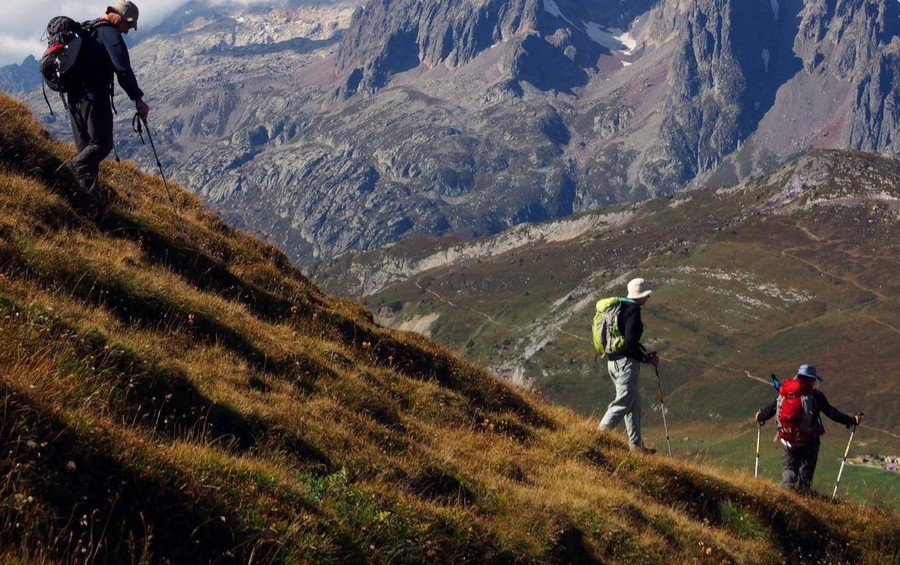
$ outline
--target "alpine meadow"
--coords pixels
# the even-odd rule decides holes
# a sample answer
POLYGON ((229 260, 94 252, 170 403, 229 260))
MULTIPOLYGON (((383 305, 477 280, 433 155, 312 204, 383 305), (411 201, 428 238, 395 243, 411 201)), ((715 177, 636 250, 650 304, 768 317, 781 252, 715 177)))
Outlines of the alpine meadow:
MULTIPOLYGON (((900 393, 894 361, 900 352, 897 258, 900 254, 900 160, 867 153, 820 149, 765 175, 735 186, 694 190, 633 205, 606 208, 566 219, 518 227, 493 238, 474 240, 421 240, 376 251, 345 254, 322 266, 315 276, 329 291, 362 298, 383 324, 420 331, 452 347, 471 360, 596 419, 615 395, 604 364, 591 346, 590 324, 598 298, 624 295, 626 280, 637 275, 658 282, 651 302, 643 309, 648 347, 663 357, 660 373, 673 449, 678 455, 752 471, 757 430, 752 414, 776 397, 770 375, 790 379, 801 363, 815 363, 826 377, 820 387, 837 407, 867 415, 853 443, 851 455, 900 454, 900 393)), ((854 499, 896 509, 900 506, 900 475, 857 465, 846 471, 841 483, 854 499)), ((819 490, 831 493, 849 435, 842 426, 828 421, 816 478, 819 490)), ((645 432, 657 448, 666 448, 661 403, 652 366, 642 374, 645 432)), ((781 479, 780 451, 771 447, 775 425, 763 427, 762 471, 773 480, 781 479)))
MULTIPOLYGON (((0 379, 3 409, 0 427, 0 560, 19 563, 172 562, 298 563, 303 562, 656 562, 745 563, 826 561, 884 563, 898 560, 898 514, 878 506, 786 493, 771 480, 681 457, 633 455, 618 435, 596 431, 596 422, 540 398, 534 391, 504 382, 422 335, 381 327, 363 306, 324 294, 275 248, 222 223, 185 190, 175 185, 172 203, 160 178, 141 173, 131 164, 104 163, 100 179, 112 202, 101 212, 88 209, 58 168, 73 155, 73 147, 53 140, 24 105, 2 95, 0 103, 0 379)), ((773 232, 760 225, 754 233, 761 242, 773 232)), ((808 259, 793 259, 797 269, 807 269, 808 259)))
POLYGON ((46 45, 46 52, 0 70, 0 564, 539 564, 900 564, 900 157, 900 2, 889 0, 220 0, 76 2, 1 6, 0 47, 46 45))

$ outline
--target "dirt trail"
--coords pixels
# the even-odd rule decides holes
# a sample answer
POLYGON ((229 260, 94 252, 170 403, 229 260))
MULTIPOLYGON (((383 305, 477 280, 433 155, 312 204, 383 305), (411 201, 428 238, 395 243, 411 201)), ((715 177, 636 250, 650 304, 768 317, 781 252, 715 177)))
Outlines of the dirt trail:
POLYGON ((425 292, 432 295, 440 301, 454 308, 461 308, 469 311, 483 317, 490 322, 499 326, 505 326, 521 330, 525 329, 517 325, 499 321, 488 314, 466 306, 462 307, 457 305, 453 302, 427 287, 423 287, 420 283, 422 278, 418 278, 415 283, 416 287, 425 292))
POLYGON ((801 246, 794 246, 794 247, 783 249, 780 254, 809 266, 824 275, 844 282, 856 288, 861 291, 869 292, 875 295, 879 298, 883 299, 887 298, 883 293, 878 290, 865 286, 855 279, 835 274, 829 271, 820 264, 792 253, 798 250, 809 249, 801 246))
MULTIPOLYGON (((795 246, 786 248, 781 251, 782 255, 804 264, 812 268, 823 275, 839 280, 860 291, 870 293, 876 297, 875 304, 880 300, 887 300, 889 297, 879 290, 865 285, 861 283, 855 278, 839 275, 829 271, 826 266, 814 261, 799 256, 795 253, 800 250, 810 249, 809 247, 801 246, 795 246)), ((797 225, 796 227, 808 237, 813 242, 817 243, 825 241, 823 237, 818 236, 804 226, 797 225)), ((900 333, 900 329, 887 322, 876 318, 868 314, 866 318, 876 323, 886 327, 896 333, 900 333)), ((801 323, 794 326, 782 328, 778 333, 797 327, 804 325, 806 323, 801 323)), ((867 310, 873 305, 871 303, 864 308, 867 310)))
MULTIPOLYGON (((498 326, 511 328, 525 332, 528 329, 519 325, 500 321, 486 313, 467 306, 460 306, 442 296, 438 293, 420 284, 421 278, 416 280, 415 284, 417 288, 433 296, 440 301, 454 308, 467 310, 484 318, 488 321, 498 326)), ((566 335, 575 339, 586 342, 591 342, 586 338, 569 332, 557 326, 555 329, 557 333, 566 335)))
POLYGON ((440 301, 453 307, 457 307, 453 302, 443 297, 429 288, 421 286, 421 278, 418 278, 415 283, 416 287, 425 292, 432 295, 440 301))

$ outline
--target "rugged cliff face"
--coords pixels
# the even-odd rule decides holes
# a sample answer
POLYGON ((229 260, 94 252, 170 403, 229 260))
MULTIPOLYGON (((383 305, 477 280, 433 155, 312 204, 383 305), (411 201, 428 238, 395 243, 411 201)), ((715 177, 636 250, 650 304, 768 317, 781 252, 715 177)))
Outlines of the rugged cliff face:
POLYGON ((773 88, 765 88, 769 62, 786 49, 779 49, 778 40, 785 37, 774 9, 760 2, 694 1, 675 17, 678 34, 668 77, 668 90, 664 105, 658 143, 654 148, 656 155, 643 169, 642 179, 653 187, 676 186, 704 171, 712 169, 754 131, 755 119, 771 105, 773 88))
MULTIPOLYGON (((587 3, 570 0, 449 0, 441 3, 410 0, 349 0, 311 5, 295 2, 277 9, 193 2, 132 50, 133 61, 154 102, 154 122, 162 131, 166 167, 234 221, 283 246, 303 266, 351 249, 368 249, 418 235, 480 235, 496 233, 518 223, 559 217, 610 203, 635 201, 689 186, 729 183, 763 172, 808 149, 839 147, 897 154, 899 15, 895 0, 605 0, 587 3)), ((123 153, 154 164, 134 139, 121 139, 123 153)), ((32 94, 36 109, 44 101, 32 94)))
POLYGON ((504 42, 511 42, 520 47, 506 67, 513 78, 527 80, 536 86, 563 90, 587 82, 586 69, 596 68, 599 56, 609 52, 609 48, 591 38, 584 24, 624 27, 654 3, 646 0, 628 3, 604 1, 587 5, 573 1, 517 0, 455 0, 437 3, 414 0, 399 2, 380 0, 372 3, 357 12, 338 53, 337 69, 348 76, 345 95, 351 95, 359 91, 372 92, 386 85, 392 76, 423 64, 430 69, 441 64, 455 69, 468 64, 485 51, 504 42))
POLYGON ((642 178, 650 185, 682 184, 716 168, 745 142, 773 135, 790 138, 799 148, 808 147, 798 136, 838 134, 827 143, 851 148, 896 153, 891 133, 897 131, 897 110, 896 59, 898 24, 897 2, 836 2, 824 0, 809 1, 733 2, 719 0, 694 3, 676 15, 678 36, 669 76, 669 87, 660 134, 660 143, 655 148, 661 157, 645 169, 642 178), (792 121, 790 128, 760 128, 760 121, 772 113, 784 117, 800 108, 803 124, 792 121), (843 125, 827 122, 834 100, 842 101, 843 125))

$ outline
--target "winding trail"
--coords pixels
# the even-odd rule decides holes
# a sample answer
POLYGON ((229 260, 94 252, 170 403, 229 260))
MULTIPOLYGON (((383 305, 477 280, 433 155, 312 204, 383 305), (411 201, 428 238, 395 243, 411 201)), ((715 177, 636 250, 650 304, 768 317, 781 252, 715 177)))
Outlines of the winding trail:
MULTIPOLYGON (((415 286, 421 290, 433 296, 438 300, 456 309, 464 309, 485 318, 489 322, 501 327, 506 327, 515 329, 524 332, 528 329, 519 325, 507 322, 499 321, 489 314, 472 308, 467 306, 460 306, 429 288, 422 285, 420 276, 415 282, 415 286)), ((553 329, 558 333, 565 335, 584 342, 590 342, 590 340, 557 327, 553 329)))
MULTIPOLYGON (((876 297, 874 302, 863 307, 864 312, 868 310, 880 300, 886 300, 890 298, 881 291, 862 284, 855 278, 839 275, 829 271, 826 267, 819 263, 802 257, 795 253, 799 250, 809 249, 811 248, 797 245, 781 250, 781 255, 808 266, 821 274, 838 280, 862 292, 868 292, 876 297)), ((809 238, 814 243, 819 243, 826 240, 811 231, 807 227, 795 224, 796 228, 809 238)), ((895 333, 900 334, 900 328, 866 313, 866 318, 873 322, 883 326, 895 333)), ((779 329, 775 334, 779 334, 791 329, 804 326, 814 321, 814 319, 779 329)), ((858 259, 864 256, 856 254, 850 254, 858 259)), ((848 306, 844 311, 854 307, 848 306)))
POLYGON ((454 308, 460 309, 464 309, 483 317, 490 322, 499 326, 504 326, 522 330, 526 329, 518 325, 499 321, 488 314, 469 307, 463 307, 459 306, 453 302, 427 287, 421 286, 421 277, 415 281, 416 287, 425 292, 433 296, 440 301, 454 308))
POLYGON ((443 297, 439 294, 427 287, 423 287, 420 283, 421 283, 421 277, 415 281, 416 287, 425 292, 432 295, 440 301, 451 306, 455 308, 458 307, 453 302, 443 297))

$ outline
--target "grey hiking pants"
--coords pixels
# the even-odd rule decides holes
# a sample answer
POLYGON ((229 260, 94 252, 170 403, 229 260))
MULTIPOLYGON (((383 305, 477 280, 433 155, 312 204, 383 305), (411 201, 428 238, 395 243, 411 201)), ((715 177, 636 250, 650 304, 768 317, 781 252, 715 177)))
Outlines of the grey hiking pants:
POLYGON ((806 445, 791 448, 783 447, 783 453, 782 462, 783 466, 782 485, 787 488, 803 491, 811 488, 819 452, 820 442, 816 440, 806 445))
POLYGON ((637 361, 627 358, 623 358, 616 361, 610 360, 607 365, 609 374, 615 386, 616 395, 614 399, 608 406, 607 410, 600 423, 600 429, 606 430, 614 428, 620 421, 624 420, 630 448, 634 449, 643 446, 641 431, 641 400, 638 385, 640 365, 637 361))
POLYGON ((71 164, 77 175, 84 180, 93 181, 97 176, 100 164, 103 160, 113 149, 113 115, 111 103, 107 95, 87 95, 79 98, 70 98, 69 102, 70 110, 70 116, 75 144, 78 154, 72 159, 71 164))

